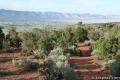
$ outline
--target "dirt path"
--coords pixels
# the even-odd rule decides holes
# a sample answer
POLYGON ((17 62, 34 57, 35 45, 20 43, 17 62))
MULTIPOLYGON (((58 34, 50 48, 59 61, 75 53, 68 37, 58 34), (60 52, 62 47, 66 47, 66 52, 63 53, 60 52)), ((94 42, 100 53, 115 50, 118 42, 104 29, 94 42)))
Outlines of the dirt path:
POLYGON ((40 74, 36 71, 29 71, 22 73, 18 74, 18 71, 24 71, 25 68, 19 67, 15 67, 12 63, 12 59, 14 58, 19 59, 24 58, 26 57, 22 57, 21 58, 20 53, 14 52, 15 53, 10 53, 0 52, 0 71, 8 72, 7 73, 7 75, 0 75, 0 80, 28 80, 38 77, 40 74))
MULTIPOLYGON (((70 58, 74 65, 74 70, 77 75, 77 76, 81 78, 81 77, 85 80, 92 80, 92 77, 100 76, 102 71, 101 72, 101 68, 100 65, 98 65, 91 55, 90 53, 90 49, 89 46, 88 46, 84 44, 79 44, 78 47, 78 49, 80 49, 84 55, 82 56, 84 57, 72 56, 70 58)), ((16 53, 8 53, 0 52, 0 70, 6 70, 6 71, 14 73, 15 74, 6 75, 8 76, 1 76, 0 74, 0 80, 30 80, 32 78, 38 77, 40 74, 36 71, 29 72, 25 73, 22 73, 18 75, 17 76, 16 72, 22 70, 20 71, 24 70, 24 68, 20 68, 16 67, 12 64, 12 60, 13 58, 20 59, 25 57, 21 57, 19 53, 15 52, 16 53)))
POLYGON ((100 76, 101 72, 102 72, 101 69, 100 65, 97 64, 92 57, 90 53, 90 49, 89 46, 86 45, 82 43, 82 44, 77 45, 80 47, 78 47, 82 52, 84 54, 83 57, 73 56, 71 56, 70 60, 71 58, 71 60, 74 64, 74 70, 78 77, 82 77, 83 79, 84 80, 93 80, 91 79, 97 77, 95 76, 100 76))

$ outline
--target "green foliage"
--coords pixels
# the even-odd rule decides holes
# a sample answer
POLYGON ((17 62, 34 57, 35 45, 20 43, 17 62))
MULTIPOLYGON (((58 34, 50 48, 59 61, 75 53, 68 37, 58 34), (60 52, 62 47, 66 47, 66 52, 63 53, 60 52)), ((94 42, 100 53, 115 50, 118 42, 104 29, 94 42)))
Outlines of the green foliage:
POLYGON ((108 62, 109 66, 108 67, 112 76, 117 77, 119 77, 120 75, 120 61, 112 60, 111 60, 108 62))
POLYGON ((119 49, 114 57, 115 60, 119 61, 120 59, 120 47, 119 49))
POLYGON ((63 28, 65 29, 57 32, 59 32, 59 36, 57 40, 58 42, 57 41, 58 45, 59 46, 64 48, 68 48, 68 46, 73 44, 75 41, 74 37, 72 36, 74 36, 73 29, 71 28, 63 28))
POLYGON ((34 70, 39 68, 39 64, 35 61, 31 59, 32 60, 17 60, 13 59, 12 62, 15 66, 20 67, 26 67, 28 71, 29 70, 34 70))
POLYGON ((33 39, 34 39, 34 37, 32 33, 30 32, 26 32, 22 33, 21 40, 22 38, 22 46, 21 44, 22 48, 21 53, 23 55, 28 55, 32 54, 31 51, 32 53, 31 49, 35 47, 33 39))
POLYGON ((8 41, 4 41, 3 44, 3 51, 10 52, 11 52, 15 49, 14 48, 10 46, 10 42, 8 41))
POLYGON ((82 52, 74 46, 72 46, 68 48, 68 52, 74 55, 78 56, 82 56, 82 52))
POLYGON ((95 42, 93 46, 93 50, 97 50, 98 52, 96 54, 103 59, 112 59, 113 57, 114 56, 115 56, 119 48, 118 47, 118 39, 114 38, 110 39, 112 38, 108 39, 101 39, 95 42))
POLYGON ((3 41, 5 37, 5 34, 3 32, 1 26, 0 28, 0 49, 3 49, 3 41))
POLYGON ((70 67, 70 65, 68 61, 69 61, 69 60, 68 56, 64 55, 64 53, 62 49, 60 48, 55 48, 55 49, 51 51, 48 57, 45 61, 45 63, 43 67, 39 69, 41 70, 39 71, 43 71, 41 72, 46 73, 47 77, 47 80, 76 80, 75 74, 74 73, 70 67))
POLYGON ((20 46, 20 39, 17 35, 17 33, 14 28, 10 28, 9 33, 8 35, 7 33, 6 37, 2 30, 2 28, 0 28, 0 49, 4 49, 3 50, 8 52, 12 51, 15 46, 18 47, 20 46))
POLYGON ((36 80, 47 80, 46 77, 42 76, 37 77, 39 78, 33 79, 36 80))
POLYGON ((23 40, 22 45, 22 52, 23 54, 27 54, 27 55, 31 54, 32 51, 31 50, 33 49, 41 51, 43 51, 43 54, 44 52, 47 56, 49 52, 54 48, 55 42, 54 35, 52 34, 54 34, 52 30, 48 29, 33 29, 32 32, 26 32, 22 33, 22 42, 23 40))
POLYGON ((57 39, 59 46, 60 44, 60 47, 66 48, 67 50, 67 48, 75 43, 83 42, 84 41, 88 39, 87 36, 87 31, 84 29, 80 27, 74 28, 70 28, 72 27, 68 28, 70 27, 66 28, 65 28, 59 31, 59 35, 58 40, 57 39))
POLYGON ((92 50, 97 50, 98 52, 96 54, 103 59, 110 60, 108 59, 113 59, 115 56, 117 59, 117 53, 120 49, 119 46, 119 42, 118 33, 120 29, 116 26, 114 27, 112 27, 109 31, 109 35, 108 33, 107 37, 103 38, 100 39, 95 42, 92 48, 94 49, 92 50))
POLYGON ((37 42, 38 46, 37 44, 38 48, 38 49, 43 50, 45 54, 49 55, 47 54, 54 48, 55 44, 54 31, 49 29, 43 29, 41 35, 38 37, 40 37, 37 42))
POLYGON ((5 41, 10 43, 9 47, 10 45, 10 47, 19 48, 21 45, 21 40, 18 34, 18 32, 17 32, 15 27, 12 27, 8 29, 8 34, 6 36, 6 40, 5 41))
POLYGON ((87 33, 88 34, 86 30, 80 27, 79 27, 75 29, 74 34, 74 35, 76 42, 82 42, 88 39, 87 37, 87 33))
POLYGON ((107 30, 109 30, 117 25, 113 23, 104 23, 102 26, 107 30))
POLYGON ((12 73, 6 70, 0 70, 0 75, 3 76, 10 75, 12 73))
POLYGON ((72 45, 76 42, 78 42, 83 41, 87 39, 87 32, 83 29, 79 27, 80 28, 68 28, 60 29, 56 30, 47 28, 36 29, 36 28, 34 29, 30 32, 24 32, 21 34, 22 38, 22 54, 28 55, 29 54, 33 51, 30 50, 33 49, 41 51, 45 54, 48 55, 52 49, 58 46, 64 48, 62 49, 66 49, 71 45, 72 45))
POLYGON ((91 31, 89 35, 89 38, 95 41, 99 39, 102 35, 101 36, 100 32, 95 31, 93 32, 91 31))

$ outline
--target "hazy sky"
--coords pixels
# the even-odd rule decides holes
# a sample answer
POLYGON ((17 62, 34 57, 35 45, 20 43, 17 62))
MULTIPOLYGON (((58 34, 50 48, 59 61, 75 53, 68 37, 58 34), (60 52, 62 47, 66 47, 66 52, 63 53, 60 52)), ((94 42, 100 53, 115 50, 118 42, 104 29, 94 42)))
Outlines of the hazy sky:
POLYGON ((40 11, 47 12, 45 11, 59 12, 70 13, 68 12, 73 13, 85 13, 100 14, 119 14, 120 16, 120 0, 0 0, 0 9, 9 9, 23 11, 40 11))

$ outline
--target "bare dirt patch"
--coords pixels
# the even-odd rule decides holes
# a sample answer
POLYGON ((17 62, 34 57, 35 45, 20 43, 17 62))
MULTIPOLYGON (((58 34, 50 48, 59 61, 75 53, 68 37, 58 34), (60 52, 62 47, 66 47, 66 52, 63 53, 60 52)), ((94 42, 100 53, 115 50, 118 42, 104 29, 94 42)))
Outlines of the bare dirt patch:
POLYGON ((33 79, 39 76, 40 75, 38 71, 25 71, 25 68, 23 67, 16 67, 12 64, 12 60, 13 58, 18 59, 24 59, 27 57, 20 56, 20 53, 15 51, 11 53, 0 51, 0 80, 28 80, 33 79))

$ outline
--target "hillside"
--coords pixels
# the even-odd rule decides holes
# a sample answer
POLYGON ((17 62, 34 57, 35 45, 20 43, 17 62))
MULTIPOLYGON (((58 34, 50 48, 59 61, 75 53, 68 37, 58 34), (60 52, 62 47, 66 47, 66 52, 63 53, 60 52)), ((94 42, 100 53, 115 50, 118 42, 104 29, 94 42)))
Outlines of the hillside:
POLYGON ((86 14, 70 13, 66 13, 50 12, 36 12, 24 11, 20 11, 8 10, 0 9, 0 20, 3 21, 17 21, 15 20, 19 21, 23 20, 34 21, 41 21, 48 20, 46 21, 51 20, 49 21, 54 20, 69 20, 67 21, 75 20, 90 21, 97 21, 99 22, 104 21, 111 22, 120 21, 120 16, 118 15, 104 15, 90 14, 86 14))

